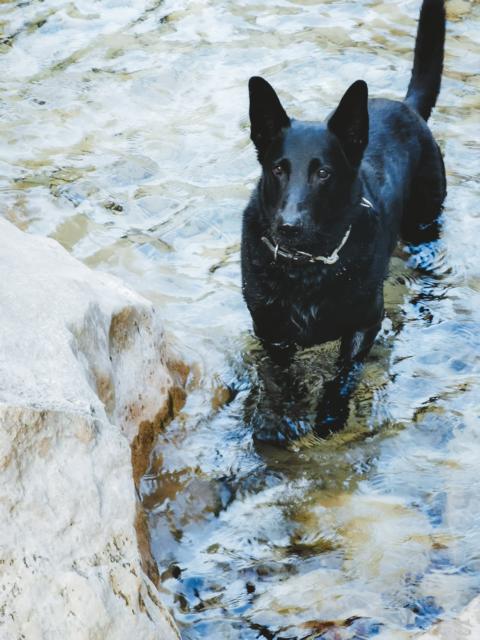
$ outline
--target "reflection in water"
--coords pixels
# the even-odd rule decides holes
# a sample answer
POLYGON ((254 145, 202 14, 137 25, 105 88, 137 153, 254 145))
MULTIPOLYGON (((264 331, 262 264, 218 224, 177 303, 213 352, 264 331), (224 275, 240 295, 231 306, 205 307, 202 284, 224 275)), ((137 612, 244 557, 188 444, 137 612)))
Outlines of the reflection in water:
POLYGON ((241 212, 258 172, 247 129, 247 78, 260 73, 273 82, 292 115, 306 119, 324 117, 354 79, 365 77, 374 96, 403 97, 408 82, 419 2, 286 0, 270 3, 199 0, 57 0, 40 2, 3 2, 0 62, 2 96, 0 186, 5 215, 24 229, 56 238, 86 264, 117 274, 161 307, 169 333, 194 364, 186 407, 159 439, 141 487, 166 601, 173 607, 185 640, 249 640, 254 638, 409 639, 440 616, 451 616, 480 591, 479 443, 480 265, 478 258, 478 88, 480 4, 461 0, 450 2, 445 80, 431 126, 445 153, 450 188, 441 240, 428 246, 402 248, 393 259, 386 294, 387 319, 349 404, 350 413, 344 430, 322 439, 309 430, 324 381, 332 378, 336 344, 299 353, 280 393, 271 388, 270 363, 249 333, 250 319, 241 298, 238 248, 241 212), (281 443, 258 438, 283 430, 289 435, 296 429, 301 437, 281 443))

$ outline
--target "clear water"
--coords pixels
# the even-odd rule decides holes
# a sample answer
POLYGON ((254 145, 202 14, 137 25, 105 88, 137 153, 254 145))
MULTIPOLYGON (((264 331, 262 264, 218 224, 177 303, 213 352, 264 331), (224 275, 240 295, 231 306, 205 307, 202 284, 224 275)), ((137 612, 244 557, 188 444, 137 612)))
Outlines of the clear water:
MULTIPOLYGON (((418 2, 281 0, 277 2, 192 0, 140 1, 47 0, 0 3, 0 184, 3 215, 30 232, 53 237, 90 266, 117 274, 161 307, 171 339, 192 364, 186 407, 159 438, 141 488, 162 581, 163 598, 172 607, 185 640, 307 639, 412 638, 438 618, 454 616, 480 589, 480 404, 479 399, 480 311, 480 234, 478 161, 480 34, 480 4, 463 0, 450 0, 445 79, 431 125, 446 156, 449 186, 441 241, 414 253, 402 247, 393 259, 387 290, 387 317, 352 403, 347 429, 323 441, 307 435, 289 446, 254 442, 245 407, 269 404, 259 383, 259 370, 268 365, 252 336, 239 285, 239 238, 242 209, 259 172, 248 136, 246 81, 250 75, 263 74, 274 84, 291 116, 309 119, 324 118, 351 81, 363 76, 375 96, 402 97, 409 79, 418 2)), ((298 361, 298 376, 314 391, 331 371, 332 347, 304 354, 298 361)))

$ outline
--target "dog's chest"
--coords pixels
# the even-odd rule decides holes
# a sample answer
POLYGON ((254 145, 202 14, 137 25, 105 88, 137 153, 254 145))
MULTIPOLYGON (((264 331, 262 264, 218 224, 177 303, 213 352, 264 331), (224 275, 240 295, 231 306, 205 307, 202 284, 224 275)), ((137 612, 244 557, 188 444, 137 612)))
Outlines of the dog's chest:
POLYGON ((310 334, 321 319, 320 304, 300 302, 293 302, 289 304, 285 303, 285 309, 286 317, 293 326, 302 334, 310 334))
POLYGON ((244 270, 244 295, 253 318, 256 334, 271 342, 295 342, 302 346, 309 346, 338 338, 345 327, 345 318, 351 317, 348 301, 353 300, 351 273, 345 269, 346 265, 341 262, 337 265, 298 265, 258 264, 258 269, 244 270))
POLYGON ((332 334, 332 321, 334 324, 337 313, 337 302, 333 299, 326 282, 318 279, 312 279, 306 278, 302 279, 293 279, 282 283, 275 292, 274 301, 279 323, 287 326, 289 331, 299 343, 307 343, 313 341, 321 335, 332 334))

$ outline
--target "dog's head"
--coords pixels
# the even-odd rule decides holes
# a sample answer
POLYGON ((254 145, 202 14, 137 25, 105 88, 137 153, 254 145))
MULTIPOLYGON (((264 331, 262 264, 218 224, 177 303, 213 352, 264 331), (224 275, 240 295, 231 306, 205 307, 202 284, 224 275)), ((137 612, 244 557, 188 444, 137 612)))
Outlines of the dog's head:
POLYGON ((338 106, 325 124, 296 121, 289 118, 271 84, 259 77, 252 77, 249 82, 251 134, 263 171, 259 189, 264 226, 274 244, 304 251, 331 251, 338 245, 339 233, 343 234, 354 202, 358 199, 358 168, 368 141, 369 126, 367 100, 368 92, 366 83, 358 80, 346 91, 338 106))

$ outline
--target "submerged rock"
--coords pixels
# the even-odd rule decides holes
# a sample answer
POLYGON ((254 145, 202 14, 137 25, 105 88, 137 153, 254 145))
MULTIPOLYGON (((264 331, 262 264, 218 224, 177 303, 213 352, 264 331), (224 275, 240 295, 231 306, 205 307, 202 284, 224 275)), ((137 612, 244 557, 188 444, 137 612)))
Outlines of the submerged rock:
POLYGON ((2 490, 0 505, 0 638, 92 640, 175 639, 179 637, 172 619, 160 601, 157 590, 142 567, 135 525, 137 510, 130 445, 140 426, 157 424, 166 411, 172 380, 167 368, 163 329, 152 305, 109 275, 94 272, 73 258, 55 241, 26 234, 0 219, 0 479, 2 490))

